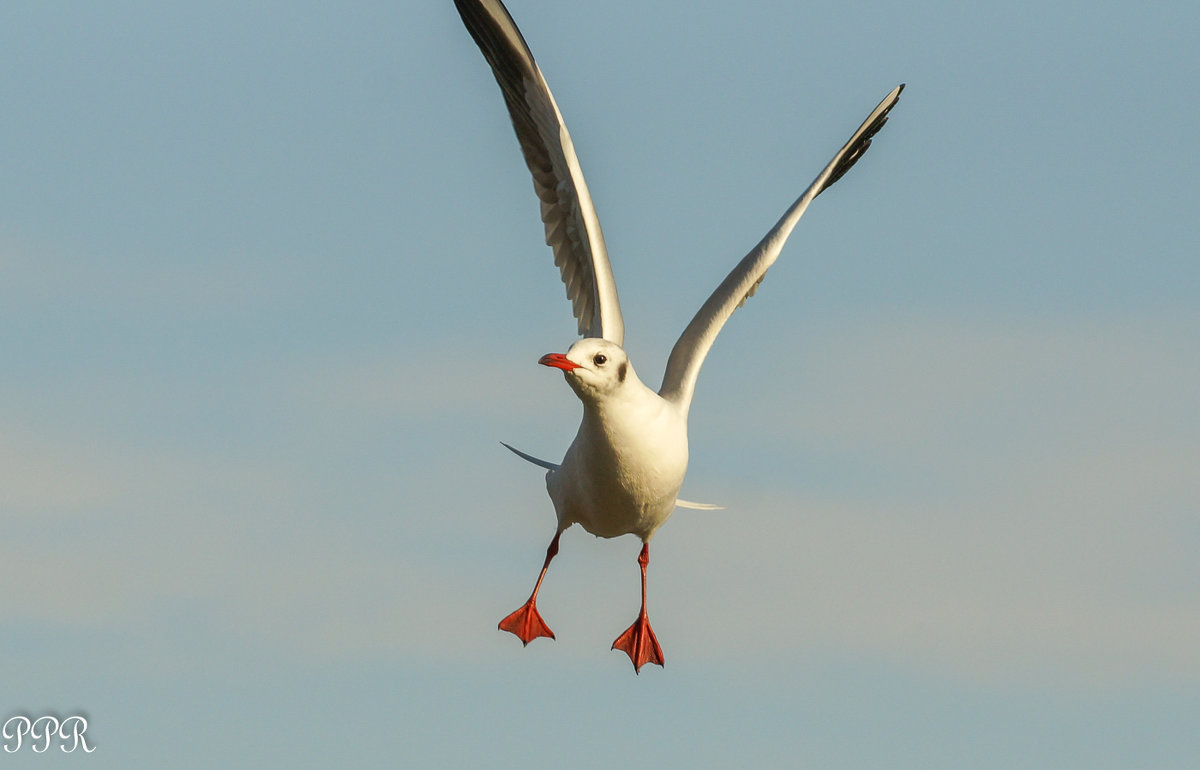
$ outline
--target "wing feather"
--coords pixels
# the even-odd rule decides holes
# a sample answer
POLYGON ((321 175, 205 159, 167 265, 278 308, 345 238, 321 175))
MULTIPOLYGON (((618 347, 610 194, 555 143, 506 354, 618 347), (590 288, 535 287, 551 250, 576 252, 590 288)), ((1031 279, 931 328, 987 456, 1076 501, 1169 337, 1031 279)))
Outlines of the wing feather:
POLYGON ((844 175, 870 146, 871 139, 887 120, 888 113, 897 101, 905 85, 901 84, 886 96, 801 196, 749 254, 740 261, 698 311, 673 348, 668 361, 660 395, 681 405, 686 411, 690 405, 700 368, 719 332, 732 313, 754 294, 764 278, 767 270, 775 261, 792 230, 812 200, 844 175))
POLYGON ((546 241, 554 252, 581 335, 607 339, 619 345, 623 344, 623 320, 601 228, 568 132, 551 93, 523 37, 500 0, 454 0, 461 17, 491 67, 502 92, 515 131, 541 205, 540 214, 545 227, 546 241))

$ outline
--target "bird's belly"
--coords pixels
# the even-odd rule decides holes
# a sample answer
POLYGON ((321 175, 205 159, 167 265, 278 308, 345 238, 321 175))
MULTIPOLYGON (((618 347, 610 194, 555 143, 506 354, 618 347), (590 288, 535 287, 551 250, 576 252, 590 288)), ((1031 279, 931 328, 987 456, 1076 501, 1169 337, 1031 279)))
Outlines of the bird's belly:
POLYGON ((582 494, 564 496, 562 511, 568 521, 580 524, 584 529, 596 536, 610 538, 626 534, 634 534, 646 540, 665 522, 673 510, 678 487, 656 494, 641 490, 629 490, 614 483, 610 485, 597 485, 582 494))
POLYGON ((688 455, 687 450, 686 427, 681 425, 681 430, 636 431, 627 436, 609 431, 608 440, 599 440, 582 432, 568 452, 560 469, 548 475, 547 486, 562 527, 576 522, 593 535, 609 538, 634 533, 646 541, 674 510, 676 498, 686 473, 688 455))

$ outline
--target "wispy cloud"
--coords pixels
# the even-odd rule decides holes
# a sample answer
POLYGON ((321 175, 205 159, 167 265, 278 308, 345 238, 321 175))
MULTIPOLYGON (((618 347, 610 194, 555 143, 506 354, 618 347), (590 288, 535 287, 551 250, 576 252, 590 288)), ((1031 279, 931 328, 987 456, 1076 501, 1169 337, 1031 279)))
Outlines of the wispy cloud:
MULTIPOLYGON (((792 640, 803 646, 848 646, 987 679, 1058 679, 1075 684, 1127 682, 1143 677, 1200 679, 1200 582, 1192 565, 1200 539, 1195 520, 1200 504, 1200 417, 1193 387, 1200 374, 1192 325, 1162 322, 1035 323, 978 327, 914 323, 859 330, 832 339, 805 359, 804 370, 783 381, 805 397, 790 399, 776 387, 738 414, 749 422, 718 421, 720 432, 735 443, 774 435, 773 447, 790 440, 823 467, 837 465, 837 480, 822 480, 820 494, 777 478, 768 489, 738 488, 721 492, 737 499, 738 538, 754 565, 750 574, 725 584, 730 566, 704 581, 710 590, 740 596, 732 611, 739 620, 713 630, 723 644, 733 643, 728 627, 767 627, 766 638, 792 640)), ((732 533, 726 524, 717 542, 698 523, 690 534, 714 550, 732 533)))
MULTIPOLYGON (((730 506, 720 513, 679 512, 655 541, 651 589, 655 621, 680 656, 794 661, 835 649, 986 681, 1039 680, 1070 686, 1113 686, 1147 677, 1200 680, 1200 589, 1192 566, 1198 538, 1200 427, 1190 386, 1198 373, 1186 326, 1168 323, 965 327, 915 322, 852 330, 807 353, 802 370, 772 372, 759 399, 701 417, 689 492, 730 506), (798 472, 757 471, 753 454, 765 446, 798 472)), ((527 592, 553 521, 539 473, 505 456, 479 427, 527 426, 544 405, 521 387, 489 392, 511 412, 498 418, 471 378, 444 376, 463 360, 453 346, 383 365, 347 359, 245 374, 238 407, 217 412, 233 442, 142 443, 104 421, 71 423, 8 411, 0 455, 4 505, 13 512, 1 550, 4 579, 31 587, 0 599, 0 613, 34 625, 122 635, 146 646, 146 665, 168 665, 196 642, 184 626, 233 649, 308 659, 393 655, 486 657, 506 650, 492 631, 494 620, 527 592), (238 433, 238 415, 262 410, 276 414, 256 424, 253 441, 238 433), (415 427, 444 433, 401 450, 397 436, 415 427)), ((594 641, 627 625, 637 589, 633 548, 572 533, 547 582, 545 604, 560 632, 577 641, 560 655, 595 657, 594 641)), ((545 395, 562 398, 562 435, 538 440, 567 442, 578 408, 555 378, 545 395)), ((740 385, 716 372, 711 399, 740 385)))

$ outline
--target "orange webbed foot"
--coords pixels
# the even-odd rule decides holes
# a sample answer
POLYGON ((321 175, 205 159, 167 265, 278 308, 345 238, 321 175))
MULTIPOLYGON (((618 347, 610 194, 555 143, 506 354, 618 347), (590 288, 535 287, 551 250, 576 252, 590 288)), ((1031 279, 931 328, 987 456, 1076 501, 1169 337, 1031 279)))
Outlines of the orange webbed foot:
POLYGON ((556 638, 554 634, 544 621, 537 610, 535 601, 532 597, 526 604, 500 621, 497 628, 514 634, 526 645, 538 637, 556 638))
POLYGON ((626 653, 630 658, 635 668, 635 672, 640 673, 640 668, 647 663, 652 663, 663 667, 664 661, 662 650, 650 625, 646 614, 643 610, 639 615, 636 621, 614 641, 612 649, 618 649, 626 653))

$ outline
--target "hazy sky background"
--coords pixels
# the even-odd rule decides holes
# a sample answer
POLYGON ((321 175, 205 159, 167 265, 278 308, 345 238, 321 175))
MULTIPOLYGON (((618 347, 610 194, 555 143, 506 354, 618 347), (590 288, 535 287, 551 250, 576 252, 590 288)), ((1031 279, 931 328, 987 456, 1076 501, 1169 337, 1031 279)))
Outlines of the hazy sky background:
POLYGON ((1200 5, 1182 2, 778 2, 703 7, 677 0, 510 2, 570 127, 607 236, 637 371, 656 387, 673 340, 723 275, 768 229, 878 101, 899 81, 909 87, 867 156, 810 209, 759 292, 726 326, 701 375, 691 421, 692 465, 683 496, 728 506, 720 512, 680 511, 654 539, 649 610, 668 664, 635 676, 626 656, 608 649, 638 610, 637 541, 567 532, 539 603, 558 640, 522 645, 494 625, 527 597, 555 523, 540 472, 503 451, 501 440, 554 460, 571 441, 581 407, 560 376, 534 362, 574 341, 574 327, 498 88, 450 1, 364 3, 4 3, 0 15, 0 714, 87 714, 93 755, 3 755, 4 767, 408 766, 419 767, 1194 768, 1200 747, 1200 230, 1197 225, 1200 5))

